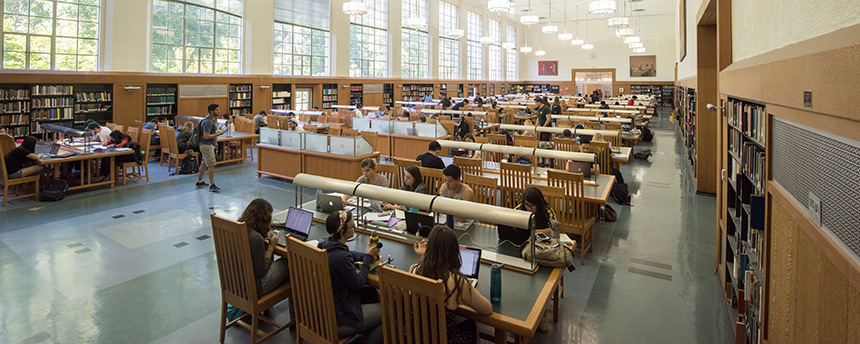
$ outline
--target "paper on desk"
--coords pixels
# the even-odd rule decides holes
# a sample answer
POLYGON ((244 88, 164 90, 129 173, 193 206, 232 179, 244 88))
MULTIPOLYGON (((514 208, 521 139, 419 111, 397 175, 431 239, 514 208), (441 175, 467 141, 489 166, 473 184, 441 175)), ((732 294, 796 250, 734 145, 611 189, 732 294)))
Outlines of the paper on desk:
POLYGON ((363 219, 367 221, 383 221, 387 222, 390 218, 392 214, 386 213, 378 213, 373 212, 369 213, 365 213, 363 219))
MULTIPOLYGON (((352 197, 348 199, 346 203, 347 205, 356 206, 358 201, 357 202, 357 197, 352 197)), ((370 206, 370 200, 365 199, 363 203, 363 206, 368 207, 370 206)))
POLYGON ((400 219, 405 219, 405 212, 402 210, 397 209, 396 208, 394 217, 400 219))

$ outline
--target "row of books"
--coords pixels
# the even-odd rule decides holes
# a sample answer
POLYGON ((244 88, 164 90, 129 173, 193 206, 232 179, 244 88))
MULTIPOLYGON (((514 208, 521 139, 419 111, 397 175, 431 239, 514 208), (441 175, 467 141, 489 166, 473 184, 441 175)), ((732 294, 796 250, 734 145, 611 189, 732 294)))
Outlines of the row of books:
POLYGON ((0 99, 5 100, 13 100, 20 99, 25 100, 29 99, 29 90, 25 89, 0 89, 0 99))
POLYGON ((0 125, 4 126, 19 125, 24 125, 29 124, 30 120, 30 114, 10 114, 8 115, 0 115, 0 125))
POLYGON ((106 112, 110 110, 111 106, 110 104, 88 103, 84 104, 75 104, 75 113, 89 113, 106 112))
POLYGON ((333 87, 324 87, 323 90, 323 95, 337 95, 337 90, 336 85, 333 87))
POLYGON ((337 101, 337 95, 335 94, 333 95, 323 95, 323 99, 321 99, 325 102, 330 102, 328 101, 335 102, 337 101))
POLYGON ((229 102, 229 107, 250 107, 251 105, 251 101, 249 100, 232 100, 230 101, 229 102))
POLYGON ((73 85, 35 85, 31 87, 32 95, 36 96, 53 95, 69 95, 73 94, 73 85))
POLYGON ((106 91, 99 92, 80 92, 76 93, 76 101, 81 102, 106 102, 111 101, 111 96, 112 92, 106 91))
POLYGON ((273 98, 278 98, 291 97, 291 91, 275 91, 277 92, 273 92, 273 98))
POLYGON ((149 106, 146 108, 146 112, 147 116, 164 115, 170 115, 175 114, 175 113, 173 109, 174 105, 161 105, 159 106, 149 106))
POLYGON ((15 127, 11 127, 5 128, 8 135, 15 137, 20 137, 29 135, 28 134, 28 127, 24 126, 19 126, 15 127))
POLYGON ((283 98, 273 98, 272 103, 273 101, 273 105, 282 104, 286 104, 288 100, 283 98))
POLYGON ((767 118, 764 106, 731 98, 727 107, 727 115, 729 124, 741 130, 746 135, 763 144, 765 143, 767 118))
POLYGON ((232 109, 231 111, 231 115, 235 117, 238 116, 242 116, 247 113, 250 113, 250 109, 248 108, 238 108, 236 109, 232 109))
POLYGON ((250 92, 251 90, 251 85, 230 85, 229 88, 230 92, 250 92))
POLYGON ((53 120, 68 119, 72 119, 73 115, 73 110, 70 106, 66 108, 55 108, 39 109, 33 112, 33 120, 37 121, 44 120, 53 120))
POLYGON ((61 97, 57 98, 40 98, 31 100, 33 108, 41 108, 64 107, 70 107, 74 105, 74 99, 67 97, 61 97))
POLYGON ((766 156, 765 151, 758 146, 751 143, 744 143, 742 148, 741 157, 743 165, 743 172, 759 190, 763 190, 765 180, 764 175, 766 163, 766 156))
POLYGON ((176 102, 176 97, 174 96, 147 96, 147 104, 171 104, 176 102))
POLYGON ((12 102, 8 103, 0 104, 0 112, 5 113, 29 113, 30 109, 30 102, 24 101, 18 102, 12 102))
POLYGON ((231 93, 230 95, 230 99, 233 100, 247 100, 251 99, 251 94, 249 93, 231 93))

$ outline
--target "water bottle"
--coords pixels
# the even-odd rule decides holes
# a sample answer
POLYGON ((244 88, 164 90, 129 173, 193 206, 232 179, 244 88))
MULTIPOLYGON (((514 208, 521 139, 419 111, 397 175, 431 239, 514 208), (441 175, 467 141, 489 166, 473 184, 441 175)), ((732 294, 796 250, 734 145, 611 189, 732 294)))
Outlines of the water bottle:
POLYGON ((501 278, 501 269, 504 264, 493 264, 491 267, 491 289, 490 293, 491 295, 490 299, 492 303, 500 303, 502 293, 501 289, 502 285, 501 278))

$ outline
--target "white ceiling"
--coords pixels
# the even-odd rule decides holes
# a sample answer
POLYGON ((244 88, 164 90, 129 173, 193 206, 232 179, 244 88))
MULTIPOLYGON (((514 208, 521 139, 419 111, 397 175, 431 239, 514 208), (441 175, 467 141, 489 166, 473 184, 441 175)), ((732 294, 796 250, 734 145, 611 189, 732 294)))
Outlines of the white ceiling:
MULTIPOLYGON (((617 0, 618 11, 614 14, 602 16, 594 15, 587 15, 589 0, 531 0, 531 9, 529 13, 529 0, 512 0, 512 12, 508 15, 518 22, 520 17, 527 14, 538 15, 543 23, 548 21, 550 10, 550 1, 552 6, 552 20, 555 25, 561 25, 566 12, 568 22, 575 22, 578 5, 579 20, 600 20, 621 15, 625 5, 625 0, 617 0)), ((676 0, 645 0, 634 2, 627 2, 627 16, 647 16, 673 14, 678 8, 676 0), (640 11, 633 12, 634 7, 640 11)), ((464 2, 479 8, 486 9, 487 0, 461 0, 464 2)))

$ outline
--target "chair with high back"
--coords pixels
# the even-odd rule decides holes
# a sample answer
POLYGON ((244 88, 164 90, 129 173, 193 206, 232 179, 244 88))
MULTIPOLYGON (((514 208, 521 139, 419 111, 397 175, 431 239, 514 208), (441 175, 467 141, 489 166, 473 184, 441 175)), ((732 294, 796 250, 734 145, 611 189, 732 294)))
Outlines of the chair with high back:
POLYGON ((168 136, 170 148, 170 152, 168 160, 168 172, 170 172, 171 162, 175 166, 178 172, 180 161, 190 154, 196 157, 198 156, 198 153, 187 149, 183 152, 179 154, 178 143, 175 134, 175 129, 171 127, 166 127, 168 132, 168 136))
POLYGON ((452 120, 452 116, 450 115, 441 115, 441 113, 438 117, 439 121, 448 121, 452 120))
POLYGON ((611 122, 603 122, 603 129, 606 130, 621 130, 622 125, 621 123, 611 122))
POLYGON ((416 113, 410 113, 409 117, 409 121, 415 122, 420 120, 421 115, 416 113))
POLYGON ((135 119, 134 122, 135 125, 134 126, 138 128, 142 128, 143 126, 143 121, 135 119))
POLYGON ((597 162, 599 165, 601 175, 602 174, 610 174, 612 167, 612 152, 609 146, 609 142, 593 141, 592 140, 590 149, 597 157, 597 162))
POLYGON ((469 158, 454 156, 453 159, 453 163, 460 167, 463 174, 481 175, 483 170, 483 161, 479 159, 469 158))
POLYGON ((500 162, 500 173, 502 197, 502 207, 513 208, 519 203, 526 185, 532 184, 532 166, 512 163, 500 162))
POLYGON ((620 130, 616 130, 617 134, 613 136, 614 135, 604 135, 604 138, 613 146, 617 147, 621 147, 623 146, 623 142, 622 131, 620 130))
POLYGON ((161 150, 159 158, 160 162, 160 166, 163 165, 164 160, 166 155, 169 162, 170 154, 170 148, 169 139, 170 138, 166 137, 167 133, 167 129, 168 125, 164 123, 158 123, 157 126, 159 131, 159 135, 161 142, 161 150))
POLYGON ((282 130, 288 130, 289 128, 289 124, 290 118, 288 117, 279 116, 277 119, 278 126, 276 127, 282 130))
POLYGON ((397 190, 402 184, 402 179, 407 167, 412 166, 420 166, 418 161, 398 158, 394 157, 396 158, 392 158, 393 162, 396 167, 397 185, 398 185, 397 190))
POLYGON ((359 130, 343 128, 345 129, 341 129, 341 135, 345 137, 355 137, 359 136, 359 132, 357 131, 359 130))
POLYGON ((270 114, 266 116, 266 123, 269 128, 275 129, 279 129, 279 116, 270 114))
POLYGON ((582 174, 577 174, 564 171, 548 170, 547 175, 547 185, 553 187, 558 187, 564 189, 565 199, 564 206, 561 210, 555 208, 560 225, 560 231, 563 233, 580 235, 579 245, 581 257, 581 263, 584 264, 584 257, 586 252, 591 251, 594 238, 593 229, 596 219, 588 210, 588 206, 584 198, 584 187, 582 174))
MULTIPOLYGON (((7 135, 3 134, 5 135, 0 135, 0 149, 5 152, 11 152, 16 146, 14 137, 7 135)), ((5 154, 4 156, 0 156, 1 157, 5 157, 5 154)))
POLYGON ((475 196, 475 202, 496 206, 498 205, 498 201, 499 188, 497 179, 467 174, 463 176, 463 182, 471 187, 475 196))
POLYGON ((224 342, 226 329, 236 324, 249 330, 252 344, 266 341, 287 328, 293 326, 294 321, 281 325, 276 324, 273 320, 261 314, 265 311, 286 299, 292 297, 292 287, 290 282, 283 283, 273 291, 259 296, 254 273, 246 224, 218 216, 213 213, 210 215, 221 291, 220 343, 224 342), (249 314, 252 320, 250 325, 239 319, 227 323, 227 304, 229 304, 249 314), (261 320, 275 327, 273 331, 266 333, 260 330, 258 325, 261 320), (259 334, 263 334, 262 338, 257 338, 259 334))
MULTIPOLYGON (((39 193, 40 189, 39 185, 40 181, 40 175, 38 174, 32 176, 10 179, 7 172, 5 161, 5 156, 12 150, 6 150, 4 145, 0 145, 0 174, 2 174, 2 178, 0 178, 0 183, 3 187, 2 200, 2 206, 5 207, 6 200, 13 200, 33 196, 35 200, 39 200, 39 193), (10 196, 10 187, 15 186, 17 189, 19 185, 27 184, 34 183, 34 193, 28 194, 21 194, 18 190, 13 190, 16 196, 10 196)), ((14 148, 14 141, 13 143, 13 150, 14 148)))
POLYGON ((378 141, 378 132, 363 131, 358 134, 358 135, 362 137, 376 150, 378 146, 377 147, 378 141))
POLYGON ((115 128, 116 124, 111 122, 107 122, 104 126, 108 128, 112 131, 115 128))
POLYGON ((287 244, 287 256, 289 264, 295 312, 296 332, 297 343, 309 342, 313 344, 322 343, 345 343, 353 338, 338 338, 337 324, 327 251, 319 249, 296 239, 292 235, 286 238, 287 244))
MULTIPOLYGON (((579 146, 578 142, 574 139, 554 138, 553 143, 554 149, 558 151, 573 152, 579 152, 579 146)), ((554 159, 554 168, 559 169, 566 169, 567 159, 554 159)))
POLYGON ((328 129, 328 133, 329 135, 338 136, 342 136, 342 129, 338 127, 339 128, 335 128, 331 127, 328 129))
POLYGON ((457 136, 456 133, 457 124, 453 121, 451 120, 440 120, 441 124, 446 130, 447 134, 451 136, 452 140, 457 136))
POLYGON ((427 190, 429 195, 435 195, 438 193, 439 189, 444 181, 444 177, 441 169, 420 167, 419 165, 419 170, 421 173, 423 181, 427 190))
POLYGON ((112 130, 113 131, 119 131, 125 133, 125 126, 116 124, 112 130))
POLYGON ((384 164, 378 163, 376 166, 376 172, 384 176, 388 179, 389 183, 389 187, 396 189, 399 189, 400 187, 399 181, 399 178, 397 178, 397 169, 395 165, 391 164, 384 164))
POLYGON ((383 332, 386 343, 409 343, 448 344, 445 302, 445 289, 442 280, 432 280, 425 277, 391 268, 383 265, 379 270, 383 332))
POLYGON ((533 148, 537 148, 538 144, 534 137, 529 136, 515 135, 513 137, 514 142, 514 146, 520 147, 533 148))
POLYGON ((130 137, 130 141, 132 142, 136 142, 140 143, 139 139, 140 137, 140 127, 129 127, 127 130, 126 134, 130 137))
MULTIPOLYGON (((145 178, 147 182, 149 181, 148 174, 148 160, 145 155, 138 164, 138 161, 117 163, 116 166, 117 171, 116 172, 117 178, 122 178, 122 185, 126 185, 126 181, 145 178)), ((139 142, 143 152, 148 152, 150 144, 150 138, 152 134, 152 131, 147 129, 143 129, 140 135, 141 142, 139 142)), ((138 154, 137 152, 132 154, 138 154)))
MULTIPOLYGON (((488 134, 485 136, 489 139, 488 143, 498 145, 507 145, 508 141, 507 140, 507 136, 504 134, 488 134)), ((499 162, 503 159, 504 155, 503 153, 493 153, 487 152, 481 155, 486 156, 485 160, 495 162, 499 162)))
POLYGON ((428 118, 427 121, 427 123, 435 124, 437 123, 437 119, 435 118, 428 118))
POLYGON ((303 127, 304 131, 307 132, 313 133, 317 133, 318 129, 318 127, 317 125, 305 124, 303 127))

